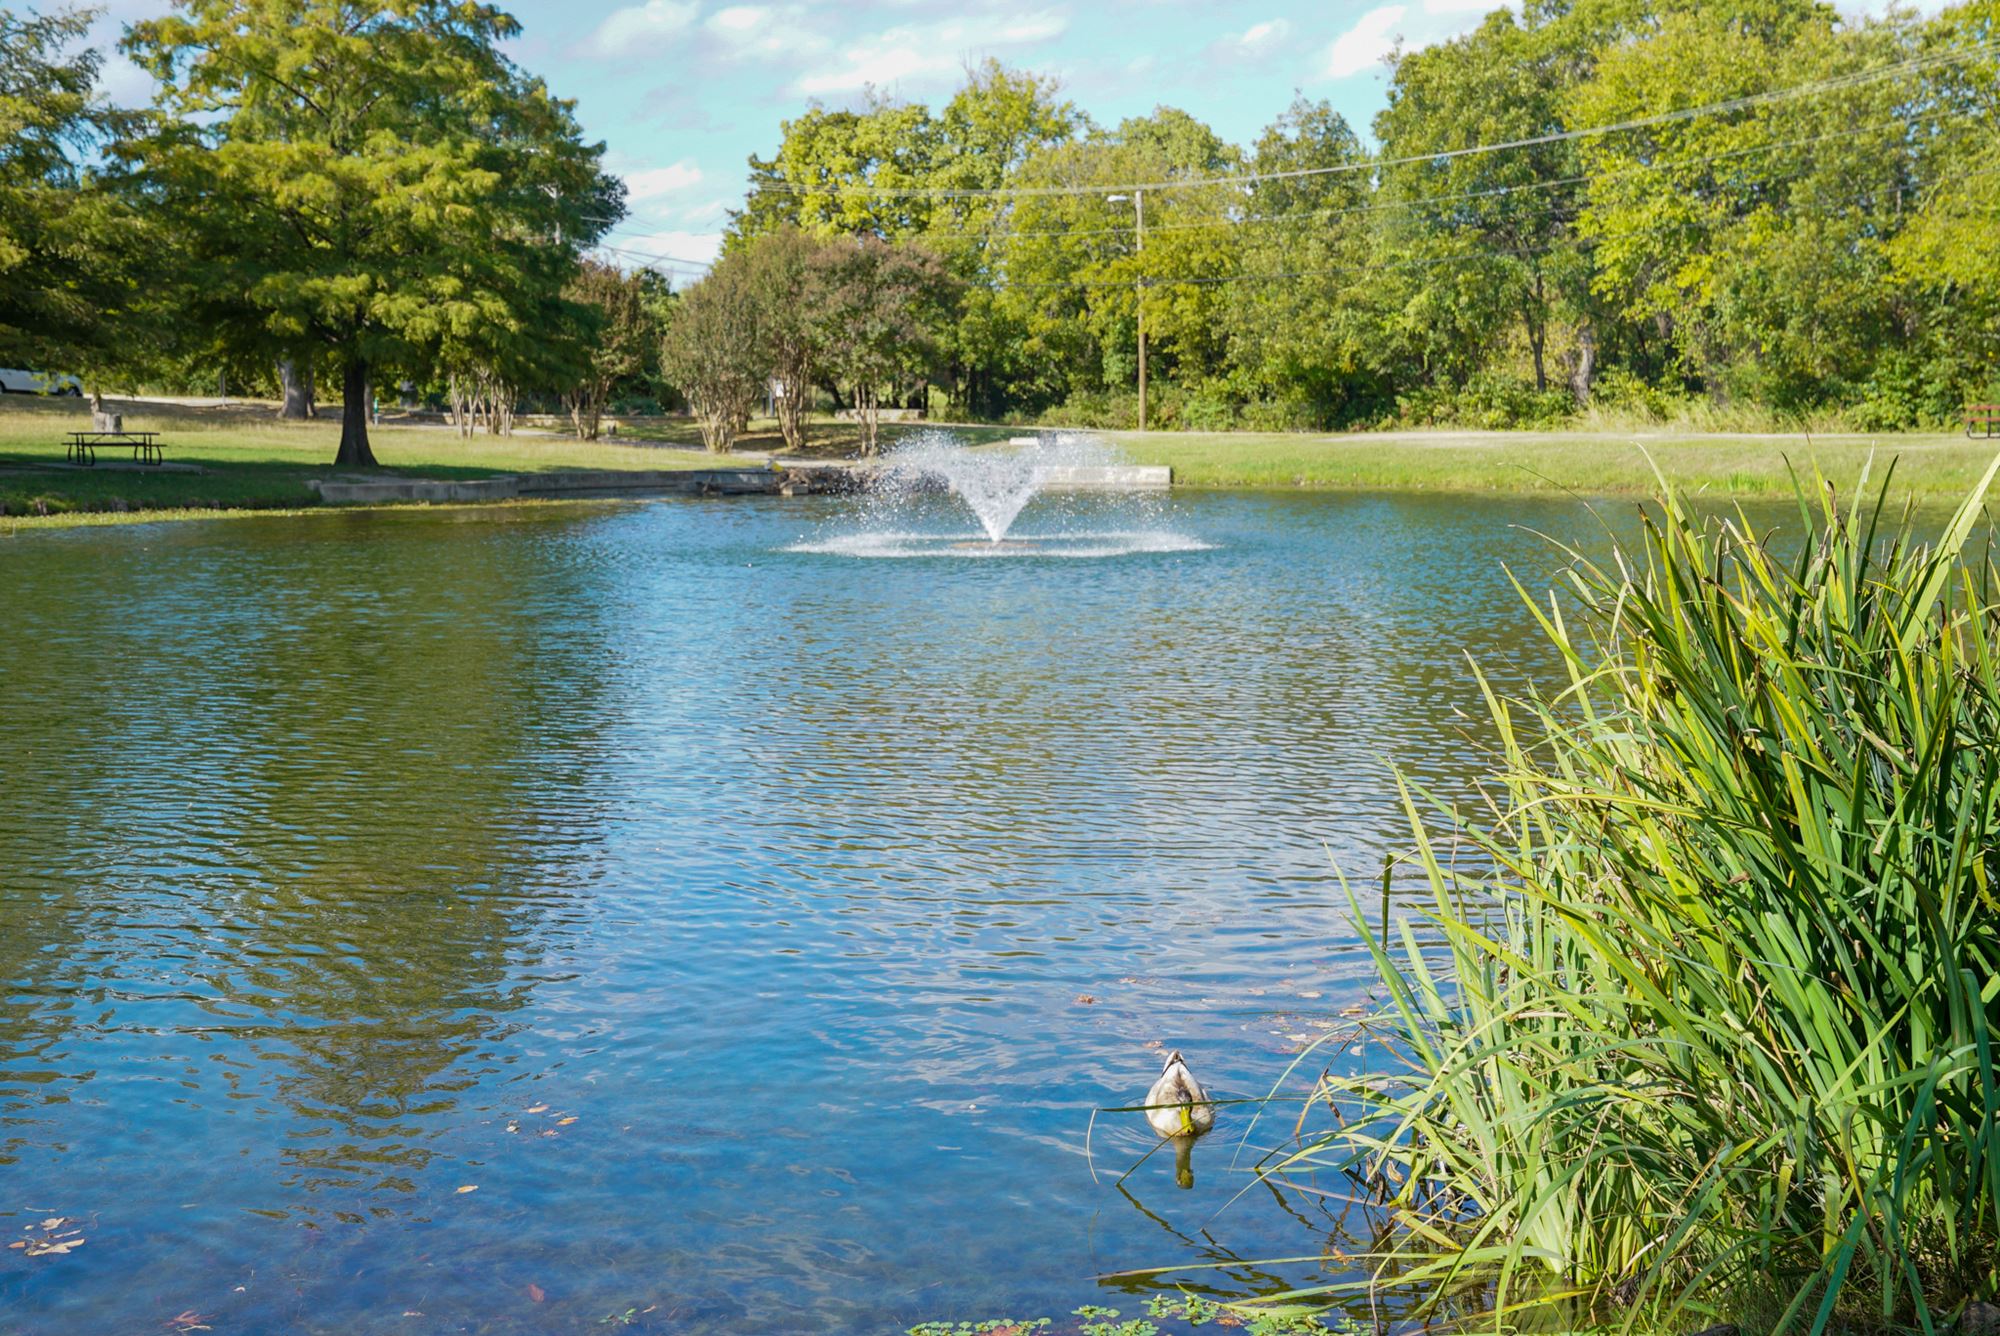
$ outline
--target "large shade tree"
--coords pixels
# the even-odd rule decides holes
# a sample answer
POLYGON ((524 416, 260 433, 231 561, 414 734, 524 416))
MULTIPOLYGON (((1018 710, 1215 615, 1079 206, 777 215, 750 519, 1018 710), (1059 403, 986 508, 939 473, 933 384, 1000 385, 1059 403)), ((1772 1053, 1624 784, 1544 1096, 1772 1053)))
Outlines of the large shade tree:
POLYGON ((602 146, 584 143, 570 105, 518 70, 497 47, 519 30, 514 18, 490 5, 433 0, 181 0, 173 15, 134 26, 125 47, 162 85, 162 108, 173 114, 138 149, 146 187, 184 227, 191 326, 214 330, 229 354, 270 360, 321 353, 342 369, 343 425, 336 465, 372 467, 366 417, 377 374, 423 369, 448 345, 517 360, 528 332, 549 329, 582 250, 622 216, 623 188, 600 167, 602 146))

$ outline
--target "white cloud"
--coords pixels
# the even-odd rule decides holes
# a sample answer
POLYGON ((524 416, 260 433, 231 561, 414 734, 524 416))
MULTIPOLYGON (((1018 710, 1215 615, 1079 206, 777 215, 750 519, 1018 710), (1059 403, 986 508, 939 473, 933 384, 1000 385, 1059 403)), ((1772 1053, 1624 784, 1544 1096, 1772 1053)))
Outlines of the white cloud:
POLYGON ((740 199, 719 199, 681 209, 680 215, 684 222, 723 221, 730 210, 736 207, 740 199))
POLYGON ((1362 15, 1351 29, 1334 40, 1326 49, 1324 76, 1336 79, 1346 78, 1367 70, 1393 51, 1396 43, 1396 28, 1407 11, 1403 4, 1390 4, 1373 9, 1362 15))
POLYGON ((931 23, 900 25, 846 46, 841 64, 801 76, 792 84, 792 92, 807 95, 859 92, 865 87, 917 83, 955 83, 967 61, 999 48, 1036 46, 1055 39, 1067 31, 1069 19, 1057 11, 1049 10, 1015 17, 952 18, 931 23))
POLYGON ((606 238, 602 244, 608 258, 626 268, 653 267, 671 275, 677 289, 700 277, 701 266, 712 263, 719 253, 723 237, 721 231, 697 232, 685 230, 663 230, 637 235, 618 233, 606 238))
POLYGON ((113 52, 106 57, 99 69, 96 86, 99 93, 114 105, 125 107, 144 107, 150 105, 158 86, 153 76, 122 54, 113 52))
POLYGON ((636 202, 655 199, 687 190, 699 184, 704 179, 701 170, 692 162, 684 159, 666 167, 644 169, 623 173, 629 200, 636 202))
POLYGON ((1257 22, 1241 33, 1232 33, 1217 39, 1206 48, 1203 59, 1210 65, 1244 65, 1263 61, 1282 46, 1291 29, 1290 22, 1282 17, 1257 22))
POLYGON ((1235 44, 1245 52, 1259 54, 1268 51, 1282 43, 1290 29, 1289 20, 1279 18, 1254 24, 1234 40, 1235 44))
POLYGON ((800 77, 793 86, 798 92, 808 95, 842 92, 857 92, 868 86, 888 86, 916 76, 935 75, 958 67, 954 59, 903 47, 872 51, 858 50, 849 53, 847 64, 842 68, 800 77))
POLYGON ((605 18, 590 39, 590 45, 602 55, 616 56, 637 53, 655 47, 662 39, 681 33, 691 25, 696 15, 697 6, 689 0, 647 0, 644 4, 617 9, 605 18))
POLYGON ((778 7, 745 4, 727 6, 711 14, 702 26, 707 40, 705 56, 717 59, 774 62, 796 68, 824 59, 832 44, 817 27, 810 12, 797 4, 778 7))
POLYGON ((1482 18, 1493 10, 1514 7, 1513 3, 1504 3, 1500 0, 1423 0, 1423 12, 1429 15, 1462 15, 1482 18))
POLYGON ((723 33, 740 33, 752 31, 767 19, 769 11, 759 6, 739 5, 718 10, 707 20, 707 26, 712 30, 723 33))

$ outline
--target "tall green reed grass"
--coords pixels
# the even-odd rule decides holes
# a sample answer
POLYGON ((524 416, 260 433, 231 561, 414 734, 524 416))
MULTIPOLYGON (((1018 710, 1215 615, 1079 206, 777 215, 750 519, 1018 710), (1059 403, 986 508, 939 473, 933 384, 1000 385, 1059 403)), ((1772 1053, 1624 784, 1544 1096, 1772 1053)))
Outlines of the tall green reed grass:
POLYGON ((1891 516, 1865 479, 1843 506, 1822 478, 1801 486, 1792 554, 1756 533, 1743 514, 1702 520, 1668 490, 1637 546, 1598 563, 1571 551, 1566 588, 1528 602, 1568 670, 1561 691, 1509 700, 1480 679, 1500 742, 1487 810, 1453 810, 1405 781, 1404 796, 1429 897, 1422 916, 1371 947, 1388 1004, 1370 1032, 1394 1070, 1325 1080, 1316 1095, 1338 1111, 1340 1126, 1269 1170, 1337 1166, 1369 1186, 1390 1224, 1376 1282, 1434 1298, 1476 1287, 1501 1326, 1555 1314, 1661 1330, 1714 1314, 1773 1331, 1942 1327, 1967 1300, 1994 1296, 2000 1221, 2000 664, 2000 614, 1992 562, 1967 553, 2000 460, 1930 542, 1910 511, 1891 516))

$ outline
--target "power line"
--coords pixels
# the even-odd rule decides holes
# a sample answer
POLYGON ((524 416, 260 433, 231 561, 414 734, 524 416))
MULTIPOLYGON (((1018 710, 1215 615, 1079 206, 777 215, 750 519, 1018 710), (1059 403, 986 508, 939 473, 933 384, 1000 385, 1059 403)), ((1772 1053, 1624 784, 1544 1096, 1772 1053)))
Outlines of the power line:
POLYGON ((1264 182, 1378 170, 1388 167, 1429 163, 1590 138, 1688 121, 1705 116, 1725 114, 1862 86, 1900 75, 1953 64, 2000 49, 2000 39, 1942 52, 1927 53, 1885 65, 1774 90, 1607 124, 1455 149, 1317 167, 1165 181, 1069 186, 1007 186, 988 188, 881 187, 863 184, 808 186, 787 181, 752 182, 752 190, 801 195, 857 196, 880 199, 937 199, 1070 196, 1202 188, 1210 186, 1239 187, 1264 182))
MULTIPOLYGON (((1693 166, 1792 147, 1802 147, 1907 124, 1899 118, 1819 135, 1764 143, 1744 148, 1671 160, 1661 160, 1616 172, 1580 174, 1454 194, 1278 214, 1252 215, 1193 223, 1148 224, 1146 232, 1187 231, 1322 218, 1334 218, 1385 211, 1410 211, 1438 205, 1625 178, 1693 166)), ((1105 228, 994 231, 971 239, 983 243, 1033 237, 1062 237, 1133 234, 1136 229, 1131 224, 1105 228)))
MULTIPOLYGON (((978 190, 851 186, 821 187, 769 181, 752 186, 797 194, 859 194, 885 198, 977 198, 1075 196, 1220 185, 1237 185, 1375 170, 1385 167, 1447 160, 1602 135, 1774 103, 1862 85, 1907 72, 1951 64, 2000 48, 2000 39, 1942 53, 1932 53, 1883 66, 1744 97, 1612 124, 1458 149, 1279 172, 1240 174, 1228 177, 1123 185, 1054 187, 1002 187, 978 190)), ((1154 231, 1193 230, 1401 209, 1580 184, 1679 166, 1697 165, 1748 154, 1848 137, 1902 123, 1891 120, 1849 130, 1635 168, 1622 173, 1577 175, 1417 201, 1388 201, 1345 208, 1187 224, 1155 224, 1154 231)), ((1134 227, 994 232, 974 240, 989 245, 994 237, 1114 235, 1134 232, 1134 227)), ((714 264, 600 243, 598 249, 704 272, 714 264)), ((623 218, 593 217, 589 221, 619 224, 623 218)))
MULTIPOLYGON (((1617 172, 1574 175, 1416 200, 1385 201, 1364 205, 1178 224, 1154 224, 1147 231, 1225 230, 1248 225, 1327 219, 1386 211, 1406 211, 1446 204, 1664 172, 1788 148, 1805 147, 1906 124, 1900 118, 1818 135, 1779 140, 1715 153, 1655 162, 1617 172)), ((1024 238, 1129 235, 1136 230, 1131 225, 1107 228, 1003 231, 968 238, 981 245, 1024 238)), ((600 242, 597 249, 677 265, 704 272, 713 266, 713 261, 694 261, 600 242)), ((1797 176, 1773 178, 1787 181, 1797 176)), ((637 230, 613 228, 612 232, 637 230)))
MULTIPOLYGON (((1899 118, 1809 136, 1795 137, 1690 157, 1658 160, 1616 172, 1580 174, 1414 200, 1393 200, 1333 209, 1243 217, 1181 224, 1166 223, 1149 226, 1148 232, 1171 231, 1228 230, 1247 225, 1326 219, 1388 211, 1410 211, 1439 205, 1661 173, 1790 148, 1808 147, 1835 140, 1849 139, 1908 123, 1899 118)), ((1108 228, 999 231, 968 238, 978 244, 989 245, 1023 238, 1128 235, 1136 230, 1129 225, 1108 228)), ((599 242, 597 249, 682 267, 698 275, 712 268, 714 261, 697 261, 599 242)), ((1053 284, 1000 284, 1017 288, 1130 287, 1130 280, 1080 280, 1053 284)), ((1149 279, 1149 285, 1206 283, 1216 281, 1257 281, 1260 276, 1233 276, 1227 280, 1149 279)), ((1274 274, 1271 279, 1328 276, 1325 272, 1274 274)), ((1805 171, 1766 179, 1771 183, 1800 179, 1805 171)), ((1574 222, 1575 215, 1557 221, 1574 222)))
POLYGON ((712 266, 713 261, 696 261, 613 245, 600 242, 595 245, 594 249, 639 258, 647 259, 671 265, 681 266, 698 271, 705 271, 712 266))
MULTIPOLYGON (((1497 253, 1483 252, 1350 266, 1342 268, 1253 274, 1218 274, 1183 278, 1143 276, 1133 278, 1072 280, 1042 283, 1026 283, 1001 280, 992 284, 992 290, 1062 290, 1091 289, 1130 290, 1141 288, 1220 286, 1236 282, 1290 281, 1311 278, 1337 278, 1406 270, 1422 270, 1458 264, 1492 261, 1497 253)), ((1587 253, 1612 239, 1566 238, 1541 246, 1498 251, 1498 258, 1521 259, 1568 250, 1587 253)), ((1683 219, 1654 226, 1622 230, 1617 240, 1683 230, 1688 225, 1683 219)), ((1778 180, 1797 179, 1805 173, 1796 173, 1778 180)))

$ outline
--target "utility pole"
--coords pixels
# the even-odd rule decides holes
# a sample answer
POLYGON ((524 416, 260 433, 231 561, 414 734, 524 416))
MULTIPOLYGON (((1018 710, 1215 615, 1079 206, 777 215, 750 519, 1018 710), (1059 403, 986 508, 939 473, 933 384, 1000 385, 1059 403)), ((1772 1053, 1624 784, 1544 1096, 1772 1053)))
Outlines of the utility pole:
MULTIPOLYGON (((1146 285, 1142 263, 1140 276, 1137 317, 1138 369, 1138 429, 1144 431, 1147 425, 1147 351, 1144 315, 1144 300, 1146 285)), ((1143 257, 1144 230, 1143 191, 1135 190, 1134 197, 1136 216, 1136 253, 1143 257)))
MULTIPOLYGON (((1145 430, 1147 421, 1146 402, 1147 359, 1144 314, 1144 297, 1147 284, 1142 271, 1136 279, 1137 300, 1138 394, 1138 430, 1145 430)), ((1144 230, 1143 191, 1135 189, 1131 195, 1111 194, 1106 197, 1109 202, 1121 202, 1129 198, 1135 203, 1136 219, 1136 253, 1143 256, 1144 230)))

